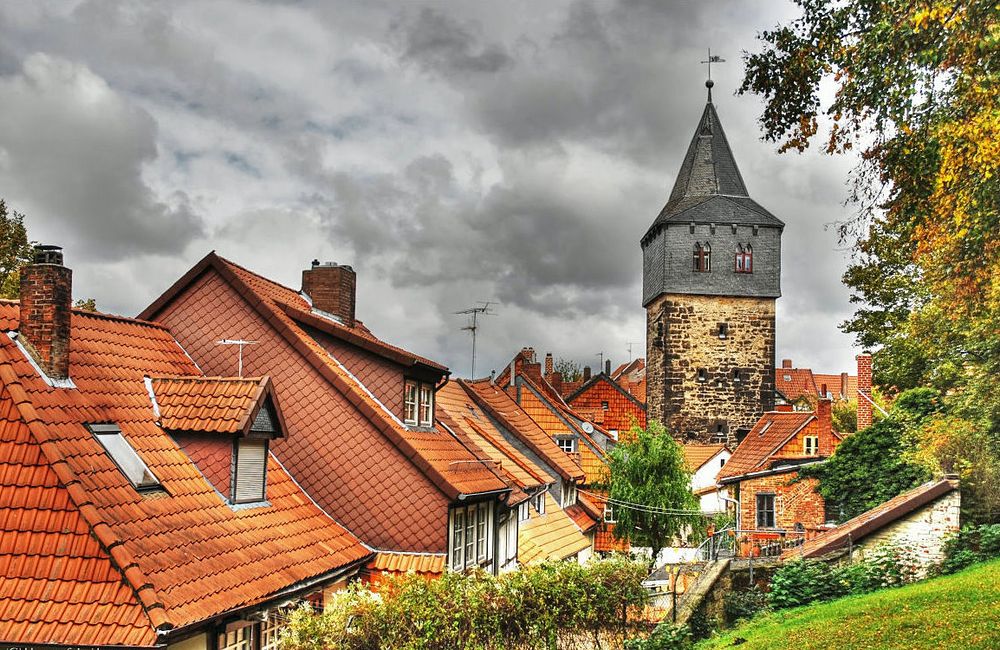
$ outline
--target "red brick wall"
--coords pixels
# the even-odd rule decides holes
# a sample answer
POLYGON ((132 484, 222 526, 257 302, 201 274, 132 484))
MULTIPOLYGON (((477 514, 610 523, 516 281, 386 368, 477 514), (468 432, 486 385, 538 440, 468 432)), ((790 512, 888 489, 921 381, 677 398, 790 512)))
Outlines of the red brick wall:
POLYGON ((613 429, 620 432, 629 431, 633 417, 641 427, 646 428, 646 412, 634 402, 615 388, 607 380, 603 379, 594 383, 583 392, 576 396, 569 403, 572 408, 583 415, 588 416, 593 415, 593 419, 607 429, 613 429), (602 405, 604 401, 608 402, 609 409, 602 414, 602 405))
POLYGON ((825 522, 825 504, 823 498, 814 491, 819 482, 815 479, 805 479, 795 482, 798 472, 792 472, 741 481, 739 485, 739 497, 742 529, 756 529, 756 494, 761 493, 775 493, 775 518, 776 528, 792 530, 797 522, 808 529, 817 527, 825 522))
POLYGON ((244 349, 244 372, 245 376, 270 375, 285 419, 287 436, 274 442, 271 450, 296 480, 328 513, 370 545, 384 549, 446 553, 447 505, 446 497, 389 442, 337 389, 333 387, 216 274, 209 270, 163 311, 158 320, 165 324, 205 372, 211 375, 235 375, 237 367, 236 348, 214 344, 221 338, 242 338, 259 342, 244 349))
POLYGON ((31 264, 21 269, 20 282, 20 316, 19 333, 27 340, 37 353, 41 367, 50 378, 65 378, 69 376, 70 334, 70 323, 72 307, 72 271, 61 264, 31 264))
POLYGON ((864 396, 871 397, 872 379, 872 358, 871 354, 865 353, 856 356, 858 374, 857 379, 858 400, 857 411, 857 430, 860 431, 870 426, 873 422, 873 408, 870 402, 864 396))

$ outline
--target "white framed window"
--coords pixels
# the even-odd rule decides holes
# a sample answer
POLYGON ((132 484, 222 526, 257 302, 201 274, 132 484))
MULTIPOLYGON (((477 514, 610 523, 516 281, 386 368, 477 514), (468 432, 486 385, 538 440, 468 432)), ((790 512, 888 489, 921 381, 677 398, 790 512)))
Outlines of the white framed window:
POLYGON ((518 505, 518 517, 519 521, 527 521, 530 517, 530 504, 526 501, 518 505))
POLYGON ((419 393, 419 424, 422 426, 433 426, 433 406, 434 394, 432 386, 429 384, 421 383, 419 393))
POLYGON ((571 481, 563 481, 561 493, 561 507, 566 508, 577 503, 577 487, 575 483, 571 481))
POLYGON ((556 440, 557 444, 561 450, 567 453, 576 453, 577 449, 577 440, 574 438, 557 438, 556 440))
POLYGON ((616 523, 613 507, 610 503, 606 503, 604 507, 603 518, 604 523, 616 523))
POLYGON ((254 626, 253 624, 247 624, 232 630, 219 634, 218 639, 217 646, 219 650, 252 650, 254 626))
POLYGON ((808 456, 817 455, 818 453, 818 436, 812 435, 803 437, 804 450, 804 454, 808 456))
POLYGON ((241 438, 236 441, 234 450, 235 454, 234 473, 232 480, 232 503, 248 503, 264 501, 266 493, 266 473, 268 450, 268 439, 241 438))
POLYGON ((279 650, 281 643, 281 635, 282 627, 280 623, 282 614, 287 615, 287 612, 271 611, 268 614, 267 619, 260 624, 260 650, 279 650))
MULTIPOLYGON (((450 566, 453 571, 461 571, 478 566, 486 566, 493 558, 493 505, 491 501, 452 509, 450 516, 450 566)), ((516 522, 512 522, 516 531, 516 522)))
POLYGON ((123 436, 117 424, 88 424, 88 428, 123 474, 138 491, 160 488, 160 482, 130 444, 123 436))
POLYGON ((544 491, 532 497, 531 504, 536 511, 540 515, 545 515, 545 493, 544 491))
POLYGON ((407 379, 404 383, 404 422, 407 424, 416 425, 418 421, 418 382, 407 379))

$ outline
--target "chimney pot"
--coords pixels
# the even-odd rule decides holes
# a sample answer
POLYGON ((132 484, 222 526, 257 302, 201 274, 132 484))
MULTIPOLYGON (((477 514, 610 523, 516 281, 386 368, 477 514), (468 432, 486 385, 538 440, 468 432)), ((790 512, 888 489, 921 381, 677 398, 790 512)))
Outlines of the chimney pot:
POLYGON ((302 292, 309 296, 314 308, 333 315, 348 327, 354 327, 356 308, 356 274, 351 266, 339 265, 334 262, 321 263, 314 259, 311 264, 311 268, 302 272, 302 292))
POLYGON ((72 271, 64 266, 62 250, 59 246, 36 246, 33 256, 33 263, 21 269, 20 278, 20 311, 19 334, 47 376, 53 379, 65 379, 69 377, 70 332, 72 305, 72 271))

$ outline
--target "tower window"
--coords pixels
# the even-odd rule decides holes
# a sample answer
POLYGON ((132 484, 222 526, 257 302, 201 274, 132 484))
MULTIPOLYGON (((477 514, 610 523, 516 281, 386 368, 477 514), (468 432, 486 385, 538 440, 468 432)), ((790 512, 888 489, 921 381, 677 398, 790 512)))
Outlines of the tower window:
POLYGON ((696 242, 694 247, 693 256, 693 270, 697 272, 710 272, 711 268, 711 248, 709 243, 696 242))
POLYGON ((752 246, 749 244, 745 245, 737 244, 737 249, 735 255, 735 273, 752 273, 753 266, 752 251, 752 246))
POLYGON ((699 382, 703 382, 707 381, 708 377, 708 373, 706 368, 699 368, 697 376, 699 382))
POLYGON ((732 379, 734 383, 741 383, 742 379, 741 377, 741 373, 739 369, 734 369, 732 375, 732 379))
POLYGON ((728 337, 729 329, 728 323, 723 322, 718 324, 718 336, 720 339, 724 339, 728 337))

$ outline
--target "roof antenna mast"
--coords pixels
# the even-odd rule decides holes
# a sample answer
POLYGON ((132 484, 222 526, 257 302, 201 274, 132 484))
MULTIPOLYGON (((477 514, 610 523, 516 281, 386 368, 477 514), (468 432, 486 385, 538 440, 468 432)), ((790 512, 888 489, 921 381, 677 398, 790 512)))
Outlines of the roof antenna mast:
POLYGON ((711 55, 711 50, 709 47, 708 52, 708 59, 700 62, 708 65, 708 76, 705 84, 708 91, 708 102, 712 103, 712 97, 711 90, 714 85, 711 74, 711 63, 720 63, 727 62, 720 55, 711 55))
POLYGON ((470 379, 475 379, 476 350, 477 332, 479 327, 478 322, 478 316, 495 315, 495 312, 490 309, 492 302, 488 301, 480 301, 478 306, 473 307, 453 313, 458 314, 469 315, 469 324, 461 329, 470 332, 472 336, 472 347, 471 370, 470 379))
POLYGON ((238 377, 243 378, 243 348, 248 345, 252 345, 257 343, 257 341, 253 341, 238 339, 234 340, 226 339, 216 341, 216 345, 237 345, 239 350, 238 363, 238 377))

